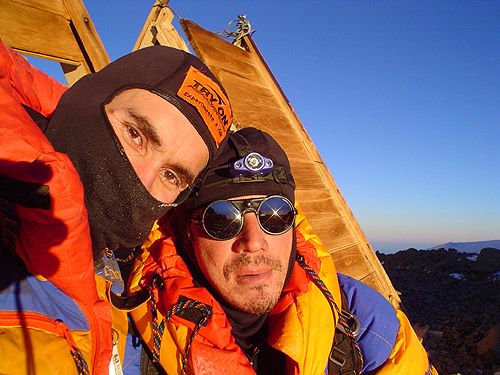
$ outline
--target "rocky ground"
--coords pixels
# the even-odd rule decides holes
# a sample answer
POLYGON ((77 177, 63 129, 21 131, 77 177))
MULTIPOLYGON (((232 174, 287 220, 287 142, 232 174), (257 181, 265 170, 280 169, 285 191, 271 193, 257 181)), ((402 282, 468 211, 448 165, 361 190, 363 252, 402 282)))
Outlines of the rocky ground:
POLYGON ((423 250, 409 249, 393 254, 377 254, 397 290, 402 293, 403 307, 421 337, 433 363, 442 375, 454 374, 500 374, 500 249, 483 249, 480 254, 463 253, 452 250, 423 250))

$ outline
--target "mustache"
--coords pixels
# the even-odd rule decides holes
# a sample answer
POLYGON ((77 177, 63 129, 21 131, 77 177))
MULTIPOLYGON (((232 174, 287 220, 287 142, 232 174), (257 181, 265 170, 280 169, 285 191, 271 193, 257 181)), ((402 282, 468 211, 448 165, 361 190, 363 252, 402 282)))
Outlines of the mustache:
POLYGON ((234 259, 228 263, 224 265, 223 270, 223 277, 227 280, 231 274, 246 266, 250 265, 259 266, 264 265, 269 267, 273 270, 282 271, 283 267, 282 263, 278 260, 270 258, 262 254, 257 256, 249 256, 245 255, 234 259))

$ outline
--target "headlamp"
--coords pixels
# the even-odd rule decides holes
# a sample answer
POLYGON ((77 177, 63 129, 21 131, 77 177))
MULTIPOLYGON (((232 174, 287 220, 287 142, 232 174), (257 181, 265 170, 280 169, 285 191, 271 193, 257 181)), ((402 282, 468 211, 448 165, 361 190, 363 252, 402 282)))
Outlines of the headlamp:
POLYGON ((252 152, 242 158, 237 160, 230 165, 230 170, 232 175, 239 176, 243 176, 264 175, 269 174, 272 170, 274 165, 272 160, 263 156, 256 152, 252 152))

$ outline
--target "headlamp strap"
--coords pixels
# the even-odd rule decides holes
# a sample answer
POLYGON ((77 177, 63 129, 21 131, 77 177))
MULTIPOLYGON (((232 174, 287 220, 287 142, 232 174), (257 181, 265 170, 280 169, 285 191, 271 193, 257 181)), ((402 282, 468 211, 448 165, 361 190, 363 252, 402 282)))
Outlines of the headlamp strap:
POLYGON ((275 166, 275 167, 272 173, 274 180, 282 184, 288 184, 295 188, 295 185, 293 179, 289 178, 289 177, 286 170, 283 166, 275 166))
MULTIPOLYGON (((243 176, 245 175, 230 177, 216 182, 208 183, 203 182, 205 188, 209 187, 213 187, 230 183, 251 183, 258 182, 273 181, 277 182, 281 184, 288 184, 295 187, 292 181, 288 178, 286 170, 283 166, 275 165, 272 172, 266 175, 257 175, 243 176)), ((218 167, 220 168, 213 169, 212 173, 217 170, 224 170, 228 167, 218 167)), ((198 189, 198 186, 195 186, 195 193, 198 189)))
POLYGON ((244 137, 237 132, 232 134, 232 137, 229 138, 229 140, 238 153, 238 157, 243 157, 247 155, 253 151, 248 142, 244 137))

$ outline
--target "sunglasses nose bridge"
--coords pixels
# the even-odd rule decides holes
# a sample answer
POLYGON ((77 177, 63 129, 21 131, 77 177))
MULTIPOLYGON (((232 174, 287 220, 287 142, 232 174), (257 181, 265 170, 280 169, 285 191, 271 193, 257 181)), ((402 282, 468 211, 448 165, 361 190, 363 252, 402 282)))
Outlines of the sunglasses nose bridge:
POLYGON ((247 213, 251 213, 253 212, 257 217, 258 215, 258 213, 256 208, 252 207, 248 207, 241 210, 239 210, 242 218, 244 219, 244 217, 247 213))
POLYGON ((265 234, 260 224, 259 220, 257 216, 255 210, 247 210, 245 215, 241 230, 238 235, 238 242, 237 240, 238 251, 251 253, 261 251, 265 251, 267 248, 267 242, 265 234), (247 214, 254 214, 256 215, 246 215, 247 214))

